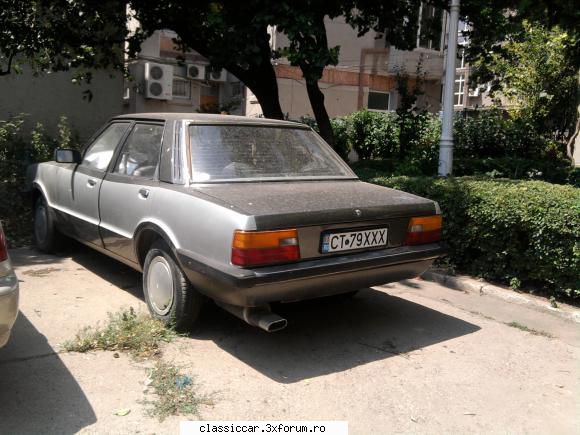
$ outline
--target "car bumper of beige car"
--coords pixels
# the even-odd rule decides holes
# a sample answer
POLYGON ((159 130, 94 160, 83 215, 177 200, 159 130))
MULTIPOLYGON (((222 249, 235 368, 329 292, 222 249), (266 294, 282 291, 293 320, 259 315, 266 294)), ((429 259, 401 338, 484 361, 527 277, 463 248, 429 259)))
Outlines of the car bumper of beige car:
POLYGON ((248 307, 259 306, 275 302, 291 302, 343 293, 363 288, 416 277, 428 269, 435 259, 445 254, 446 250, 440 243, 424 245, 400 247, 304 261, 290 264, 249 269, 243 269, 230 265, 213 264, 189 251, 178 250, 178 257, 184 271, 191 283, 203 293, 216 301, 232 305, 248 307))
POLYGON ((17 317, 18 313, 19 287, 17 278, 13 272, 9 272, 7 275, 0 277, 0 347, 3 347, 8 341, 12 327, 17 317))

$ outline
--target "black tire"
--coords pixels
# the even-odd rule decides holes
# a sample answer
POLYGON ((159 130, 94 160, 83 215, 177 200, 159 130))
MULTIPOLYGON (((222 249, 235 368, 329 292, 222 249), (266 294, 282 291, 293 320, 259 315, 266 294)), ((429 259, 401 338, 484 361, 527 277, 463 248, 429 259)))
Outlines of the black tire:
POLYGON ((44 197, 40 196, 36 201, 34 209, 33 238, 36 247, 41 251, 48 253, 54 253, 60 246, 62 242, 62 236, 58 231, 56 227, 54 213, 48 205, 44 197))
POLYGON ((153 243, 144 261, 143 276, 143 287, 145 300, 152 316, 160 320, 169 326, 181 331, 191 330, 200 318, 202 308, 206 301, 205 297, 192 287, 176 261, 169 246, 162 239, 153 243), (171 293, 170 301, 164 297, 171 293), (157 282, 156 287, 152 288, 152 284, 157 282))

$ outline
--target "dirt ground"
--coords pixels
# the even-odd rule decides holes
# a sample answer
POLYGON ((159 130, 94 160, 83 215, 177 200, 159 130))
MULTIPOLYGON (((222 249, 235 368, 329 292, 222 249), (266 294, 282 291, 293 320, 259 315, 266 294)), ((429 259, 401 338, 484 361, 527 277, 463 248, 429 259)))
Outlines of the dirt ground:
MULTIPOLYGON (((348 420, 350 434, 423 433, 580 433, 580 325, 490 297, 463 293, 418 279, 362 291, 350 302, 320 301, 282 306, 279 311, 290 321, 287 329, 272 335, 251 327, 217 308, 210 309, 202 329, 165 347, 163 355, 195 377, 203 393, 214 395, 214 405, 201 407, 201 420, 348 420), (537 331, 538 335, 507 325, 512 322, 537 331)), ((63 353, 60 346, 82 327, 106 321, 108 312, 131 306, 145 311, 139 274, 87 248, 75 245, 60 256, 46 256, 25 248, 10 252, 21 283, 21 312, 8 347, 0 350, 0 433, 177 433, 181 417, 173 417, 161 422, 148 416, 143 402, 148 396, 144 384, 151 361, 136 362, 126 355, 115 358, 112 352, 63 353), (131 409, 127 416, 114 415, 118 409, 131 409)))

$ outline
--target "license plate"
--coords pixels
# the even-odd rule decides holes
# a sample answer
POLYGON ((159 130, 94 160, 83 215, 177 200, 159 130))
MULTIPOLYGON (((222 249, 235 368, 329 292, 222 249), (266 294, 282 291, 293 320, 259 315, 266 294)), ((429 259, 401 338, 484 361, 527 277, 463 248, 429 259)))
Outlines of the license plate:
POLYGON ((385 246, 387 245, 387 228, 376 228, 374 229, 348 232, 327 233, 323 235, 321 253, 327 253, 351 250, 385 246))

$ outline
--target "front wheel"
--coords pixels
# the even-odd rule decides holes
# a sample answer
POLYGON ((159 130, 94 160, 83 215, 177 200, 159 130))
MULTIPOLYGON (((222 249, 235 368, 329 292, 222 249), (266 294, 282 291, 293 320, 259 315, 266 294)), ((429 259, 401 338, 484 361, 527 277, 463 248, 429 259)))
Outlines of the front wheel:
POLYGON ((61 236, 56 227, 53 214, 44 197, 40 196, 36 201, 34 211, 34 226, 33 230, 34 242, 37 248, 42 251, 48 253, 54 253, 58 247, 61 240, 61 236))
POLYGON ((166 324, 180 330, 191 329, 199 319, 205 298, 191 286, 172 255, 171 250, 164 241, 157 241, 152 246, 144 261, 143 284, 145 300, 152 315, 166 324))

